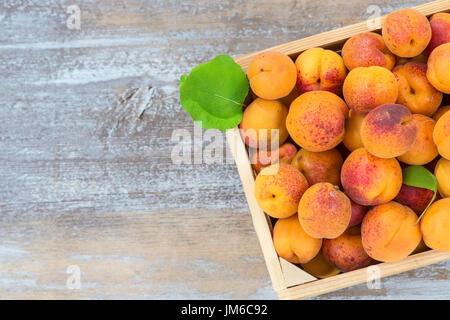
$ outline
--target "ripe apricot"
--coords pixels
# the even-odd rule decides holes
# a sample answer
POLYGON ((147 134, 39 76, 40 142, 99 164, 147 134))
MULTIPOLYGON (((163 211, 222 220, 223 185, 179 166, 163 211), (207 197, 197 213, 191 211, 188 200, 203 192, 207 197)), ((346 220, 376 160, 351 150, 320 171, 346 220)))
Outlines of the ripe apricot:
POLYGON ((349 111, 349 116, 346 122, 345 135, 343 141, 343 143, 349 151, 353 151, 363 146, 360 132, 362 123, 364 116, 352 110, 349 111))
POLYGON ((290 57, 278 52, 264 52, 254 57, 249 66, 247 74, 249 79, 250 86, 252 90, 258 97, 269 100, 275 100, 286 96, 291 92, 295 85, 297 76, 297 71, 294 63, 290 57))
POLYGON ((344 101, 335 94, 325 91, 311 91, 301 95, 292 103, 287 117, 286 124, 287 130, 294 141, 300 146, 308 151, 319 152, 329 150, 338 145, 343 139, 345 132, 345 117, 348 113, 348 109, 344 101))
POLYGON ((402 171, 398 162, 395 158, 389 159, 384 159, 376 157, 371 154, 364 148, 360 148, 351 153, 344 162, 341 171, 341 182, 346 194, 355 202, 362 205, 371 206, 388 202, 396 197, 402 185, 402 171))
POLYGON ((307 272, 317 278, 321 279, 330 277, 336 275, 340 273, 340 270, 336 268, 327 262, 323 255, 322 250, 312 259, 312 260, 305 264, 302 264, 302 268, 307 272))
POLYGON ((243 118, 240 124, 240 130, 242 138, 247 145, 253 148, 264 148, 264 150, 269 149, 273 146, 277 147, 284 143, 288 136, 288 133, 286 127, 286 118, 288 113, 288 109, 285 105, 278 101, 267 100, 259 98, 256 98, 244 111, 243 118))
POLYGON ((433 133, 433 139, 438 149, 440 155, 450 161, 450 112, 446 112, 444 115, 439 118, 435 125, 433 133))
POLYGON ((422 165, 426 164, 430 162, 438 156, 438 151, 436 146, 433 141, 433 132, 436 122, 431 118, 421 114, 414 114, 412 117, 417 126, 418 132, 417 137, 411 148, 405 153, 399 156, 398 159, 402 162, 411 165, 422 165))
POLYGON ((347 73, 343 60, 336 52, 320 48, 311 48, 300 54, 296 60, 295 64, 298 72, 297 81, 297 86, 300 92, 302 93, 315 90, 323 90, 331 92, 338 95, 342 93, 342 86, 347 73))
POLYGON ((450 251, 450 198, 444 198, 432 204, 425 213, 421 220, 420 226, 425 244, 430 248, 441 251, 450 251))
POLYGON ((426 49, 428 55, 438 46, 442 44, 450 42, 450 13, 442 12, 433 15, 430 19, 430 24, 432 31, 432 36, 430 41, 426 49))
POLYGON ((340 185, 340 171, 343 163, 343 159, 340 153, 336 149, 320 152, 311 152, 304 149, 300 149, 292 160, 291 164, 295 167, 302 173, 303 173, 308 181, 309 185, 312 185, 321 182, 328 182, 334 185, 340 185))
POLYGON ((450 94, 450 76, 448 70, 450 70, 450 43, 445 43, 435 48, 430 55, 428 60, 427 67, 427 77, 430 83, 438 90, 446 94, 450 94))
POLYGON ((387 48, 381 35, 373 32, 366 32, 355 35, 346 41, 342 49, 342 55, 344 63, 349 70, 359 67, 379 66, 384 67, 390 70, 394 67, 396 60, 395 56, 387 48))
POLYGON ((425 63, 411 62, 394 68, 393 73, 396 77, 398 82, 398 93, 397 103, 405 106, 413 113, 417 113, 429 116, 433 115, 439 107, 442 101, 443 94, 434 88, 429 82, 426 76, 427 66, 425 63))
POLYGON ((374 259, 383 262, 390 262, 402 260, 414 251, 419 244, 422 238, 421 232, 418 224, 416 224, 418 217, 410 208, 393 201, 372 208, 366 215, 361 225, 362 244, 367 254, 374 259))
POLYGON ((434 173, 438 181, 438 190, 442 197, 450 197, 450 160, 444 159, 446 158, 441 158, 436 165, 434 173))
POLYGON ((396 104, 386 104, 377 107, 367 114, 362 123, 360 132, 362 141, 365 148, 372 154, 380 158, 393 158, 402 155, 411 149, 417 138, 418 132, 418 128, 417 124, 413 119, 411 112, 404 106, 396 104))
POLYGON ((290 164, 292 160, 295 156, 297 152, 297 147, 291 143, 285 143, 279 148, 275 150, 264 150, 250 149, 250 161, 255 172, 258 173, 264 168, 272 164, 283 163, 290 164))
POLYGON ((422 53, 425 49, 430 41, 432 33, 430 24, 425 15, 414 9, 402 9, 388 14, 382 25, 382 35, 386 45, 392 53, 400 57, 414 57, 422 53))
POLYGON ((384 104, 395 103, 398 96, 398 86, 396 78, 391 71, 385 68, 377 66, 372 66, 370 67, 359 67, 350 71, 344 82, 343 91, 344 98, 349 108, 360 114, 365 115, 373 109, 380 105, 384 104))
POLYGON ((362 245, 360 227, 356 226, 348 229, 340 236, 335 239, 324 239, 322 249, 325 259, 332 265, 344 272, 348 272, 369 266, 374 261, 365 251, 362 245))
POLYGON ((275 223, 273 234, 274 247, 279 256, 288 261, 294 263, 306 263, 313 259, 317 255, 321 248, 322 244, 322 239, 316 239, 311 237, 304 231, 299 222, 297 215, 290 216, 292 217, 280 219, 275 223))
POLYGON ((307 234, 314 238, 324 238, 331 239, 336 238, 342 234, 346 229, 350 221, 351 215, 351 205, 350 200, 343 192, 339 191, 336 187, 329 183, 317 183, 309 188, 303 195, 300 201, 298 209, 298 216, 300 223, 307 234))
POLYGON ((296 213, 300 199, 308 187, 308 183, 305 177, 297 169, 290 165, 280 163, 282 164, 275 164, 265 168, 257 175, 255 182, 255 197, 260 207, 269 215, 275 218, 286 218, 296 213))

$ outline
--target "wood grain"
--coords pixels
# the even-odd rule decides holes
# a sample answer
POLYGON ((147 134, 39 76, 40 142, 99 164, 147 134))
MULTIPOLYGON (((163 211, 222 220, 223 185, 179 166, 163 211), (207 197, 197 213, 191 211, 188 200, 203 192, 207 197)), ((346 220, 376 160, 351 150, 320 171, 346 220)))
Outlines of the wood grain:
MULTIPOLYGON (((366 1, 269 1, 131 0, 19 1, 7 0, 0 3, 0 184, 0 298, 105 298, 276 298, 253 227, 236 167, 230 164, 208 165, 174 165, 171 160, 172 149, 179 142, 171 139, 174 130, 184 128, 193 133, 192 120, 179 106, 178 81, 181 74, 221 53, 235 57, 367 19, 369 15, 366 1), (81 10, 81 30, 69 30, 66 26, 66 7, 77 3, 81 10), (67 290, 68 265, 78 265, 81 270, 81 290, 67 290)), ((325 295, 319 298, 391 298, 450 299, 449 262, 383 279, 381 290, 369 290, 362 285, 325 295)), ((373 0, 383 14, 399 8, 417 5, 427 1, 373 0)))

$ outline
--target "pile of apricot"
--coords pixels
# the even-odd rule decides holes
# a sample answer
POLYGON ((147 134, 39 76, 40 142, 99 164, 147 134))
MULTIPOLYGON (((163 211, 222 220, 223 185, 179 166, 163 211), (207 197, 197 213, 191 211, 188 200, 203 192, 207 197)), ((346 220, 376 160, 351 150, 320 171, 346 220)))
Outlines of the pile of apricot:
POLYGON ((255 56, 247 72, 251 89, 250 98, 240 126, 242 136, 249 149, 251 163, 257 175, 254 192, 257 202, 266 214, 274 218, 273 239, 275 248, 279 256, 302 267, 313 275, 321 278, 365 267, 373 263, 398 261, 414 253, 430 249, 450 251, 450 13, 437 13, 429 19, 414 9, 404 9, 389 14, 383 22, 381 33, 367 32, 356 35, 346 41, 339 53, 322 48, 311 48, 294 58, 277 52, 265 52, 255 56), (438 181, 439 195, 417 224, 419 216, 433 198, 433 191, 403 184, 402 169, 412 165, 424 167, 433 172, 438 181))

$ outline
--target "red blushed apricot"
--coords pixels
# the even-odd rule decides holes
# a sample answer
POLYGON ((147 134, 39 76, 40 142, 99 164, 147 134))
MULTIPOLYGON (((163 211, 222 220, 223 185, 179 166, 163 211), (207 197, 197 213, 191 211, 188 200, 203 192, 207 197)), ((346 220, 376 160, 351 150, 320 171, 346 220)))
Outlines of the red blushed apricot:
POLYGON ((285 218, 291 216, 297 212, 298 206, 300 199, 308 187, 308 183, 305 177, 297 169, 290 165, 286 164, 275 164, 263 169, 258 175, 255 181, 255 197, 260 207, 270 216, 276 218, 285 218))
POLYGON ((300 92, 302 93, 315 90, 323 90, 331 92, 335 94, 340 95, 342 91, 342 86, 347 73, 343 60, 336 52, 320 48, 312 48, 305 51, 299 55, 295 62, 298 74, 297 77, 297 86, 300 92))
POLYGON ((259 97, 268 100, 275 100, 286 96, 291 92, 295 85, 297 76, 297 71, 294 63, 289 56, 276 52, 264 52, 255 57, 250 64, 247 73, 252 91, 259 97))
POLYGON ((414 9, 402 9, 388 14, 383 22, 382 29, 382 35, 385 43, 391 52, 400 57, 413 57, 422 53, 425 49, 430 41, 432 33, 429 21, 422 13, 414 9))
POLYGON ((340 171, 343 163, 343 159, 340 153, 335 149, 322 152, 311 152, 304 149, 301 149, 292 160, 291 164, 299 170, 307 178, 309 185, 312 185, 321 182, 327 182, 336 185, 340 185, 340 171))
POLYGON ((288 261, 294 263, 306 263, 313 259, 317 255, 321 248, 322 244, 322 239, 316 239, 309 236, 302 228, 299 222, 297 215, 295 215, 288 218, 280 219, 277 221, 274 227, 273 234, 274 247, 279 256, 288 261))
POLYGON ((331 239, 336 238, 342 234, 346 229, 350 221, 351 215, 351 206, 350 199, 342 192, 338 190, 330 183, 317 183, 309 188, 303 195, 300 201, 298 209, 298 216, 300 223, 307 234, 314 238, 324 238, 331 239))
POLYGON ((325 91, 311 91, 301 95, 292 103, 287 117, 286 124, 287 130, 294 141, 300 146, 308 151, 319 152, 330 150, 339 144, 343 139, 345 132, 345 117, 348 109, 344 101, 335 94, 325 91))
POLYGON ((250 161, 255 172, 258 173, 264 168, 272 164, 283 163, 290 164, 292 160, 295 156, 297 152, 297 147, 291 143, 286 143, 276 150, 270 150, 266 151, 264 150, 250 149, 250 161))
POLYGON ((431 40, 427 46, 426 51, 428 55, 438 46, 442 44, 450 42, 450 13, 446 13, 440 12, 442 13, 437 13, 433 15, 430 19, 430 24, 432 31, 432 35, 431 40))
POLYGON ((384 104, 395 103, 398 96, 398 85, 395 77, 389 69, 377 66, 373 66, 369 67, 362 67, 356 68, 350 71, 344 82, 343 91, 344 98, 349 108, 363 116, 378 106, 384 104))
POLYGON ((368 208, 359 204, 358 204, 352 200, 351 201, 351 209, 352 213, 348 228, 349 227, 353 227, 359 225, 362 221, 367 212, 368 208))
POLYGON ((347 40, 342 49, 342 56, 345 64, 348 69, 351 70, 358 67, 362 67, 377 66, 384 67, 390 70, 394 67, 396 60, 395 56, 392 54, 386 46, 381 35, 371 32, 365 32, 354 36, 347 40))
POLYGON ((440 155, 450 161, 450 112, 446 112, 444 115, 439 118, 435 125, 433 133, 433 140, 437 147, 438 151, 440 155))
MULTIPOLYGON (((403 184, 399 193, 395 199, 395 201, 399 203, 412 209, 418 215, 422 214, 432 199, 434 195, 433 191, 428 189, 411 186, 403 184)), ((440 198, 438 194, 435 200, 437 200, 440 198)))
POLYGON ((439 107, 442 101, 443 94, 434 88, 429 82, 426 76, 427 68, 427 64, 415 62, 411 62, 404 65, 398 66, 393 70, 393 74, 396 76, 398 83, 398 93, 397 103, 405 106, 413 113, 417 113, 429 116, 433 115, 439 107))
POLYGON ((252 148, 258 148, 271 149, 272 145, 278 147, 287 139, 288 135, 286 127, 286 119, 288 112, 288 108, 279 101, 265 100, 257 97, 244 111, 243 118, 239 126, 241 135, 245 143, 252 148))
POLYGON ((302 264, 302 268, 307 272, 317 278, 321 279, 330 277, 336 275, 340 273, 340 270, 336 268, 327 262, 323 255, 322 251, 320 251, 311 261, 305 264, 302 264))
POLYGON ((369 112, 364 119, 361 126, 361 136, 364 147, 372 154, 380 158, 393 158, 402 155, 411 149, 417 138, 418 132, 418 127, 410 111, 404 106, 396 104, 386 104, 378 107, 369 112))
POLYGON ((426 212, 421 221, 420 226, 425 244, 430 248, 441 251, 450 251, 450 198, 445 198, 433 203, 426 212))
POLYGON ((344 272, 348 272, 369 266, 373 262, 372 258, 368 256, 363 247, 361 237, 360 226, 350 228, 337 238, 335 239, 324 239, 322 249, 325 259, 332 265, 344 272))
POLYGON ((430 55, 428 61, 427 77, 429 82, 438 90, 446 94, 450 94, 450 76, 448 70, 450 70, 450 43, 445 43, 435 48, 430 55))
POLYGON ((381 204, 390 201, 396 197, 402 185, 402 171, 397 159, 384 159, 376 157, 363 148, 359 148, 351 153, 344 162, 341 171, 341 182, 346 194, 354 201, 359 204, 367 206, 371 206, 381 204))
POLYGON ((436 123, 433 119, 423 115, 419 114, 414 114, 412 117, 417 126, 418 132, 417 137, 414 143, 410 149, 405 153, 397 158, 404 163, 411 165, 422 165, 426 164, 430 162, 438 156, 438 151, 433 141, 433 131, 436 123))
POLYGON ((422 238, 421 232, 417 221, 418 217, 411 209, 396 202, 390 202, 372 208, 366 215, 361 225, 362 244, 367 254, 374 259, 383 262, 390 262, 402 260, 413 252, 419 244, 422 238))

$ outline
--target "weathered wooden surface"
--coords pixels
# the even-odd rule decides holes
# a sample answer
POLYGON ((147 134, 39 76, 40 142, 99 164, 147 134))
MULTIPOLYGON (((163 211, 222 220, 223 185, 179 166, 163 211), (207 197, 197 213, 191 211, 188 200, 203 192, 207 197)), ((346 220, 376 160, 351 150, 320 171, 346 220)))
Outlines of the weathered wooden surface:
MULTIPOLYGON (((237 56, 369 18, 366 0, 284 1, 114 0, 93 1, 7 0, 0 3, 0 241, 0 298, 275 298, 252 225, 243 191, 234 165, 226 164, 173 165, 171 158, 172 148, 178 143, 170 139, 174 130, 185 128, 193 134, 192 121, 179 105, 177 88, 179 75, 221 53, 237 56), (81 8, 81 30, 71 30, 66 27, 67 7, 75 3, 81 8), (66 268, 75 264, 81 268, 81 290, 68 290, 66 268)), ((393 298, 450 299, 449 261, 384 279, 380 290, 370 290, 362 285, 325 295, 320 298, 393 298)), ((380 6, 382 13, 426 2, 374 0, 371 4, 380 6)))

